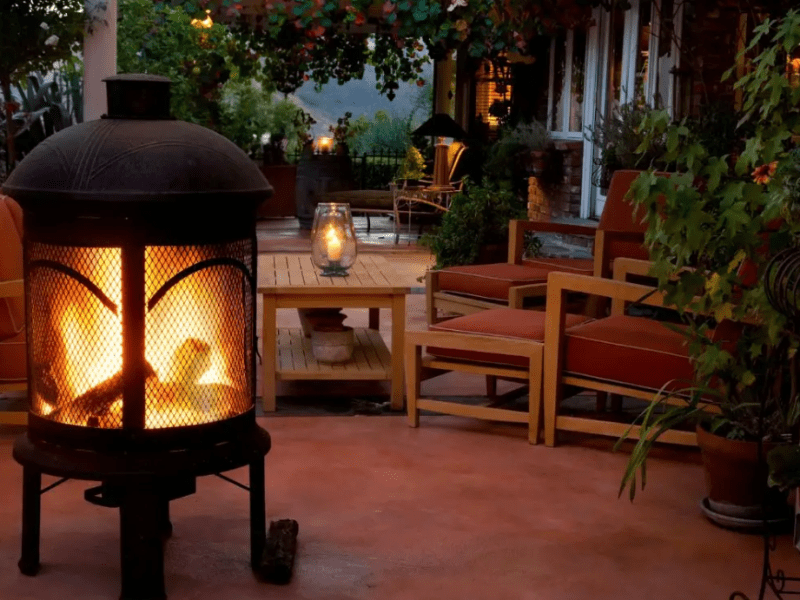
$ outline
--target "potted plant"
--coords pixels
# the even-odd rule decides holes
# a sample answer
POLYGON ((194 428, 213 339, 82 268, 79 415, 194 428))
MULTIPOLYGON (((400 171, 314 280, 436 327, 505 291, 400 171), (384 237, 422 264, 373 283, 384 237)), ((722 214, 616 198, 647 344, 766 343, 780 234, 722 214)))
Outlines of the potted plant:
MULTIPOLYGON (((800 215, 797 211, 798 151, 791 148, 792 135, 800 134, 800 90, 776 74, 786 59, 785 48, 796 48, 799 42, 800 12, 790 10, 783 19, 767 20, 757 27, 747 53, 763 43, 762 52, 752 60, 753 68, 735 83, 744 93, 743 113, 752 133, 740 144, 744 149, 734 163, 728 155, 712 155, 686 121, 672 124, 665 110, 647 114, 642 127, 642 148, 658 138, 668 141, 660 158, 677 172, 668 179, 645 172, 632 186, 633 201, 646 209, 650 226, 646 235, 654 265, 652 272, 668 302, 683 316, 690 354, 695 366, 696 386, 684 390, 683 403, 667 405, 664 400, 648 407, 641 416, 641 437, 633 449, 619 492, 629 486, 632 499, 639 481, 644 486, 647 454, 664 430, 689 421, 697 421, 700 444, 712 443, 713 455, 704 454, 705 467, 712 469, 727 446, 747 442, 756 471, 749 481, 750 505, 763 503, 763 484, 767 475, 760 446, 798 439, 798 336, 788 327, 787 318, 768 302, 763 276, 770 257, 783 249, 800 245, 800 215)), ((737 519, 736 514, 761 515, 758 507, 748 506, 748 511, 724 515, 724 519, 737 519)), ((727 496, 705 512, 718 514, 722 505, 732 502, 727 496)))
POLYGON ((511 127, 507 126, 502 128, 498 140, 490 147, 486 168, 487 172, 507 177, 516 178, 523 176, 541 176, 547 172, 549 167, 557 165, 557 156, 545 124, 539 121, 534 120, 528 123, 521 122, 511 127))
POLYGON ((620 105, 609 117, 599 120, 594 127, 587 127, 587 138, 592 141, 599 151, 599 155, 594 162, 598 168, 596 183, 602 190, 607 190, 614 171, 622 169, 644 169, 664 166, 659 160, 665 150, 664 139, 651 135, 648 139, 646 151, 642 151, 645 133, 640 129, 643 120, 658 109, 636 102, 620 105))
POLYGON ((508 229, 510 220, 525 218, 525 202, 512 190, 509 182, 491 182, 487 177, 481 184, 473 183, 468 179, 464 179, 464 190, 453 197, 449 210, 442 218, 441 224, 420 238, 419 243, 432 251, 436 258, 436 269, 457 265, 502 262, 506 261, 508 244, 508 229))

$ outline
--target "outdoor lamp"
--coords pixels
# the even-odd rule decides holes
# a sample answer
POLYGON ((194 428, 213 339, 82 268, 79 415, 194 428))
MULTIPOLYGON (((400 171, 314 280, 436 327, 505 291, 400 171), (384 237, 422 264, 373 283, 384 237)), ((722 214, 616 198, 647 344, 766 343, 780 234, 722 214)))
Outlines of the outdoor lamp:
POLYGON ((333 138, 324 136, 317 139, 317 148, 320 153, 327 154, 331 152, 333 147, 333 138))
POLYGON ((349 268, 355 263, 357 248, 355 232, 349 203, 319 203, 316 208, 311 232, 312 252, 312 263, 321 270, 322 276, 346 276, 349 268))
POLYGON ((449 137, 458 140, 465 138, 467 133, 447 113, 436 113, 412 133, 416 135, 431 136, 436 137, 434 160, 434 187, 444 187, 449 185, 449 168, 447 156, 448 146, 445 142, 445 138, 449 137))

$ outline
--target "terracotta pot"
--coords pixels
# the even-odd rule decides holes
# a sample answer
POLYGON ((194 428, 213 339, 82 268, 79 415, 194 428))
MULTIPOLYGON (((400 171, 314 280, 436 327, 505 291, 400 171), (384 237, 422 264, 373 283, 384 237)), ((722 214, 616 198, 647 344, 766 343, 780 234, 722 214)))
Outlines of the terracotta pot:
POLYGON ((336 326, 320 326, 312 330, 311 336, 312 350, 313 355, 317 361, 325 363, 337 363, 349 361, 353 355, 355 338, 354 337, 354 331, 351 327, 342 325, 336 326))
POLYGON ((739 519, 762 519, 765 493, 767 497, 768 517, 785 513, 787 494, 774 488, 767 488, 768 468, 765 461, 767 453, 778 444, 772 443, 763 443, 763 459, 759 464, 757 443, 753 441, 731 440, 711 433, 698 424, 697 437, 705 470, 708 493, 708 507, 716 513, 739 519))

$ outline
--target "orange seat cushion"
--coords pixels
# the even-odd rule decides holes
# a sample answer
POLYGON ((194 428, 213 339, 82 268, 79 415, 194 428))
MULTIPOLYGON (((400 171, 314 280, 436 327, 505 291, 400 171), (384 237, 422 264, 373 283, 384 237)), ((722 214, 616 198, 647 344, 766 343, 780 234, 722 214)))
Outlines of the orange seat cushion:
POLYGON ((687 339, 681 332, 671 330, 663 323, 645 318, 620 315, 601 319, 568 327, 565 332, 564 374, 578 375, 657 391, 670 381, 669 389, 676 389, 690 385, 694 377, 694 371, 689 358, 687 339))
MULTIPOLYGON (((510 308, 496 308, 455 318, 430 326, 429 330, 456 333, 463 333, 505 338, 526 339, 542 343, 544 339, 545 312, 510 308)), ((452 349, 427 347, 428 354, 444 358, 452 358, 489 363, 528 367, 528 361, 526 357, 506 355, 484 352, 480 348, 468 349, 452 349)), ((576 315, 567 315, 567 325, 572 326, 587 320, 587 317, 576 315)))
POLYGON ((564 272, 573 273, 590 276, 594 274, 594 261, 590 259, 552 258, 533 258, 529 259, 523 259, 522 265, 545 270, 548 272, 564 272))
MULTIPOLYGON (((19 205, 10 198, 0 194, 0 281, 23 279, 22 249, 22 213, 19 205)), ((15 336, 21 331, 24 325, 24 299, 21 297, 0 298, 0 340, 15 336)))
POLYGON ((443 291, 466 295, 488 300, 507 302, 510 287, 540 283, 546 283, 549 271, 528 266, 505 263, 485 264, 450 267, 439 272, 439 287, 443 291))
POLYGON ((21 382, 26 380, 27 376, 26 369, 26 351, 25 334, 22 332, 12 338, 0 342, 0 384, 21 382))

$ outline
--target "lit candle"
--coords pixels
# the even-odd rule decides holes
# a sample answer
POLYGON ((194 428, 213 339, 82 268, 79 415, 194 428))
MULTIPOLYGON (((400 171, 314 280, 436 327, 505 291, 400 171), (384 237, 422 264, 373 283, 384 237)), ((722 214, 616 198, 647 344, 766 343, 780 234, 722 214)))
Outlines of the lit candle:
POLYGON ((325 235, 327 255, 330 261, 338 261, 341 259, 343 247, 343 241, 340 233, 335 227, 330 227, 325 235))
POLYGON ((332 150, 333 146, 333 139, 330 137, 320 137, 317 142, 318 150, 322 153, 328 153, 332 150))

